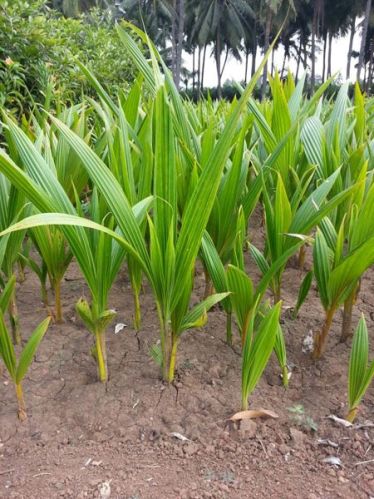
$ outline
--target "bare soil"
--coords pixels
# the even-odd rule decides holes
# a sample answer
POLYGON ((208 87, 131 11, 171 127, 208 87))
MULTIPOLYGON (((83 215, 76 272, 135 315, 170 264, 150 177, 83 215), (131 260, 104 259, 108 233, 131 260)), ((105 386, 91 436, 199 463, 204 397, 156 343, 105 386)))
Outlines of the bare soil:
MULTIPOLYGON (((186 332, 179 347, 177 380, 168 387, 159 379, 159 369, 149 355, 149 348, 158 338, 157 316, 150 291, 146 289, 142 298, 143 322, 138 334, 132 327, 132 296, 126 273, 120 275, 111 294, 110 305, 118 311, 117 322, 127 323, 127 327, 115 335, 113 326, 108 329, 108 356, 110 379, 106 386, 96 382, 96 366, 89 352, 93 339, 76 317, 74 303, 88 292, 74 263, 63 284, 65 323, 52 325, 41 345, 24 386, 29 419, 21 424, 17 419, 14 389, 5 372, 0 379, 0 498, 7 498, 166 498, 245 498, 249 497, 316 498, 374 498, 374 389, 370 388, 360 409, 356 425, 347 429, 328 418, 329 414, 344 416, 347 410, 347 370, 350 345, 338 343, 342 316, 337 314, 329 339, 326 356, 316 364, 301 349, 307 333, 321 326, 323 314, 315 288, 311 293, 298 318, 291 321, 287 307, 294 305, 302 273, 291 265, 286 271, 283 287, 284 311, 282 319, 292 373, 288 390, 282 387, 276 358, 272 358, 250 402, 252 408, 269 408, 279 415, 279 419, 259 419, 239 425, 228 424, 228 418, 240 408, 240 350, 238 338, 232 350, 225 343, 225 315, 217 309, 209 313, 209 322, 203 329, 186 332), (325 458, 340 458, 341 466, 326 463, 325 458), (173 431, 189 439, 184 441, 172 436, 173 431), (295 407, 302 405, 304 414, 295 414, 295 407)), ((24 338, 47 313, 40 302, 38 281, 29 271, 24 283, 18 285, 17 293, 24 338)), ((374 272, 370 271, 364 278, 354 317, 354 324, 364 311, 374 346, 374 272)), ((204 287, 203 277, 200 272, 197 278, 196 296, 202 296, 204 287)))

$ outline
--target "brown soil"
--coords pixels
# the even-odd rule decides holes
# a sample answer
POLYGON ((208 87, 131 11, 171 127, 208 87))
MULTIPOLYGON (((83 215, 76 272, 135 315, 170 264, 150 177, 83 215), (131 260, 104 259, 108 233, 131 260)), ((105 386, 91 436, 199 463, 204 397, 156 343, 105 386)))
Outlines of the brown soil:
MULTIPOLYGON (((278 412, 279 419, 261 419, 239 426, 227 425, 227 419, 240 408, 240 367, 239 340, 233 350, 225 344, 225 315, 219 310, 211 311, 207 327, 185 333, 179 351, 177 381, 170 387, 160 381, 158 368, 149 355, 149 346, 157 340, 158 327, 154 304, 148 289, 142 297, 143 325, 138 335, 132 328, 132 295, 126 275, 122 274, 114 286, 110 304, 118 310, 118 321, 129 325, 115 336, 113 325, 108 332, 108 354, 110 379, 106 387, 97 382, 95 364, 88 351, 93 340, 76 318, 73 304, 87 291, 76 267, 72 265, 63 284, 65 324, 52 326, 44 339, 24 385, 29 418, 24 424, 17 421, 14 391, 5 372, 0 381, 0 498, 77 498, 110 497, 104 492, 108 481, 112 498, 245 498, 249 497, 316 498, 367 498, 374 495, 374 427, 370 426, 374 413, 373 386, 369 389, 354 427, 346 429, 326 417, 332 414, 344 417, 346 409, 349 346, 338 343, 342 315, 337 314, 330 336, 325 358, 314 364, 302 350, 303 338, 321 325, 322 311, 314 288, 296 321, 288 317, 286 306, 293 306, 301 276, 300 270, 290 267, 286 272, 283 288, 284 307, 283 322, 292 374, 288 391, 281 386, 276 358, 272 359, 250 402, 253 408, 263 407, 278 412), (330 456, 339 457, 343 466, 338 467, 323 461, 330 456), (303 405, 304 415, 298 415, 288 410, 303 405), (189 439, 184 441, 172 436, 176 431, 189 439)), ((18 299, 24 336, 47 314, 40 303, 38 282, 29 272, 26 281, 18 287, 18 299)), ((370 331, 374 330, 374 274, 372 270, 364 279, 354 318, 356 324, 360 311, 365 313, 370 331)), ((204 288, 203 276, 198 273, 196 294, 201 296, 204 288)))

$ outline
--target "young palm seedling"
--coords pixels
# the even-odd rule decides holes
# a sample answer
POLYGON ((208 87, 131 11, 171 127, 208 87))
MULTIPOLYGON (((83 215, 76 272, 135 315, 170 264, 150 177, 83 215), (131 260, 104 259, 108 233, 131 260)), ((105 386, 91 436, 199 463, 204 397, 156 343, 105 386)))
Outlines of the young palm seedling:
POLYGON ((17 362, 15 350, 8 331, 4 318, 4 310, 7 306, 12 294, 16 279, 12 278, 0 296, 0 355, 9 374, 14 384, 18 403, 18 416, 21 421, 25 420, 27 417, 22 387, 22 381, 33 359, 35 353, 40 343, 48 328, 50 318, 47 318, 37 326, 24 347, 17 362))
MULTIPOLYGON (((360 204, 360 198, 356 197, 356 203, 353 204, 351 209, 347 214, 350 218, 346 238, 346 252, 350 253, 356 250, 370 238, 374 236, 374 185, 372 184, 368 190, 366 196, 362 195, 364 199, 360 204)), ((354 285, 344 300, 343 318, 341 339, 342 343, 352 336, 352 312, 359 293, 361 276, 354 285)), ((366 163, 363 172, 366 173, 366 163)), ((370 178, 366 183, 370 183, 370 178)), ((369 267, 370 262, 367 262, 369 267)))
POLYGON ((278 302, 264 317, 261 322, 257 331, 254 331, 254 317, 250 322, 243 350, 242 363, 242 410, 247 410, 248 406, 248 398, 255 388, 266 366, 274 347, 279 326, 279 320, 281 308, 281 302, 278 302))
MULTIPOLYGON (((141 94, 142 84, 137 80, 125 100, 120 94, 118 106, 109 97, 96 79, 88 69, 81 66, 85 73, 101 97, 101 104, 89 99, 104 124, 104 132, 99 131, 95 151, 108 166, 121 187, 131 206, 152 194, 153 166, 153 112, 154 108, 152 104, 147 105, 143 115, 142 110, 141 94)), ((142 283, 143 271, 138 262, 128 253, 127 258, 127 265, 134 298, 134 326, 136 330, 140 330, 141 322, 140 294, 142 283)), ((146 222, 140 225, 144 237, 146 230, 146 222)))
POLYGON ((286 389, 288 386, 290 374, 287 363, 287 353, 285 341, 283 331, 281 326, 279 323, 278 328, 274 347, 274 351, 281 369, 281 376, 283 385, 286 389))
POLYGON ((368 333, 367 327, 364 315, 362 315, 354 335, 352 345, 349 365, 348 382, 348 393, 349 411, 346 418, 348 421, 353 422, 357 414, 359 405, 374 377, 374 361, 369 362, 368 355, 369 350, 368 333))
POLYGON ((319 358, 324 350, 327 337, 336 311, 339 305, 339 296, 333 296, 329 291, 329 284, 334 264, 335 257, 333 251, 329 246, 324 235, 320 229, 317 229, 313 250, 313 255, 314 273, 318 288, 321 303, 325 311, 325 318, 321 329, 315 334, 314 341, 314 345, 313 358, 319 358))
POLYGON ((50 318, 46 318, 34 331, 23 349, 17 363, 16 355, 13 344, 10 338, 4 319, 3 313, 0 310, 0 354, 12 380, 15 386, 16 394, 18 402, 18 416, 21 421, 25 420, 27 417, 22 387, 22 381, 32 361, 39 344, 47 330, 50 322, 50 318))
MULTIPOLYGON (((0 174, 0 230, 3 230, 13 223, 17 221, 21 215, 27 214, 27 209, 24 208, 25 200, 23 194, 15 189, 4 175, 0 174)), ((7 281, 12 278, 14 271, 15 265, 18 259, 24 237, 24 232, 10 235, 2 241, 0 251, 0 285, 4 286, 7 281)), ((8 311, 11 325, 12 339, 15 344, 20 344, 21 340, 21 336, 20 332, 15 288, 14 288, 8 304, 8 311)))
POLYGON ((305 239, 301 237, 295 240, 294 245, 289 248, 271 267, 265 266, 266 262, 263 257, 259 252, 257 257, 263 269, 264 274, 256 287, 254 287, 252 279, 246 272, 241 262, 237 262, 240 266, 234 265, 230 265, 225 269, 212 240, 207 232, 205 232, 202 243, 202 253, 215 288, 219 292, 229 292, 232 294, 222 302, 227 313, 234 312, 239 330, 242 346, 244 346, 249 325, 258 312, 258 308, 265 294, 269 287, 274 276, 290 257, 305 243, 305 239))
POLYGON ((297 300, 292 313, 292 319, 296 319, 301 308, 307 297, 311 287, 313 280, 313 271, 309 271, 305 276, 302 281, 298 292, 297 300))
MULTIPOLYGON (((309 172, 305 179, 300 181, 291 200, 289 199, 282 179, 279 174, 274 199, 271 199, 268 186, 264 186, 263 191, 265 210, 267 239, 266 237, 265 259, 261 257, 258 250, 251 245, 251 253, 259 267, 263 272, 269 268, 273 262, 277 261, 294 243, 294 235, 307 236, 323 217, 335 208, 350 195, 350 189, 342 190, 330 200, 326 200, 340 174, 338 169, 304 200, 304 195, 313 177, 313 172, 309 172)), ((281 297, 281 287, 282 277, 287 261, 285 261, 283 266, 277 271, 272 280, 272 287, 275 304, 281 297)))
MULTIPOLYGON (((274 346, 274 352, 281 370, 280 376, 284 387, 287 388, 290 374, 288 370, 286 345, 282 328, 280 324, 278 324, 277 332, 275 341, 274 346)), ((271 309, 270 300, 266 300, 265 302, 259 305, 255 318, 254 330, 258 330, 260 326, 261 322, 266 315, 271 309)))
MULTIPOLYGON (((353 216, 348 233, 349 240, 346 244, 345 228, 346 224, 344 217, 337 232, 328 218, 323 221, 316 235, 313 253, 314 274, 316 279, 321 302, 325 311, 325 320, 321 329, 315 336, 314 358, 318 358, 323 354, 327 336, 337 309, 348 300, 353 304, 357 291, 359 281, 368 268, 374 263, 374 224, 372 218, 374 211, 374 185, 370 190, 360 212, 362 216, 353 216)), ((352 315, 352 306, 348 312, 352 315)))
MULTIPOLYGON (((79 223, 60 226, 86 280, 91 293, 92 302, 90 306, 91 314, 89 319, 95 328, 95 336, 99 378, 102 382, 107 380, 107 372, 105 346, 105 328, 108 324, 109 318, 114 319, 113 311, 107 309, 107 297, 125 254, 123 247, 110 237, 108 233, 121 240, 120 234, 110 229, 117 228, 108 213, 105 203, 101 203, 103 210, 95 209, 92 213, 93 218, 100 223, 104 233, 98 237, 86 231, 79 223)), ((32 202, 36 209, 42 212, 57 212, 57 224, 63 224, 63 214, 84 221, 82 214, 76 201, 77 211, 65 191, 36 148, 21 129, 16 126, 11 120, 7 120, 7 126, 13 142, 19 153, 21 162, 25 171, 18 167, 4 151, 0 151, 0 169, 19 190, 32 202)), ((26 224, 19 224, 5 230, 3 234, 56 224, 54 220, 49 217, 44 218, 41 214, 29 217, 26 224)), ((129 207, 133 223, 139 231, 139 224, 144 218, 151 200, 147 199, 133 207, 129 207)), ((92 152, 82 139, 83 144, 92 152)), ((105 171, 110 173, 104 164, 105 171)), ((125 241, 125 249, 129 248, 125 241)), ((85 314, 85 324, 88 319, 85 314)), ((72 132, 74 137, 79 137, 72 132)), ((115 194, 114 190, 111 195, 115 194)))
MULTIPOLYGON (((31 125, 24 124, 23 128, 25 132, 33 141, 34 146, 43 157, 47 166, 62 186, 72 203, 77 202, 77 210, 81 202, 76 200, 77 194, 80 195, 88 180, 86 171, 81 167, 79 160, 64 139, 58 136, 49 123, 45 114, 37 112, 31 116, 31 125)), ((45 305, 49 306, 47 287, 47 276, 55 298, 55 308, 51 312, 57 323, 63 322, 63 313, 61 297, 61 283, 73 256, 63 233, 56 227, 39 227, 29 231, 29 235, 33 242, 41 260, 40 264, 33 258, 32 254, 21 256, 22 260, 33 270, 40 280, 42 299, 45 305)), ((86 114, 82 103, 64 110, 60 115, 69 126, 80 136, 84 139, 87 132, 86 128, 86 114)), ((16 162, 21 159, 16 144, 12 138, 12 133, 7 134, 10 156, 16 162)))
POLYGON ((63 322, 63 312, 61 296, 61 283, 68 267, 70 265, 73 255, 62 232, 56 227, 40 227, 30 230, 30 236, 41 258, 40 265, 31 255, 25 256, 21 255, 27 265, 33 270, 40 280, 41 288, 41 295, 44 304, 48 307, 49 303, 47 287, 47 275, 51 286, 54 293, 55 303, 54 311, 52 312, 54 319, 57 323, 63 322))
MULTIPOLYGON (((241 206, 241 200, 245 186, 248 166, 245 162, 245 137, 248 131, 248 124, 244 123, 235 141, 235 147, 233 157, 223 175, 208 224, 207 231, 212 239, 224 266, 230 261, 237 236, 237 224, 234 220, 238 220, 242 211, 241 206)), ((201 155, 204 155, 207 141, 203 141, 204 148, 201 155)), ((206 297, 208 294, 208 286, 206 286, 206 297)), ((209 276, 208 270, 205 276, 209 276)))

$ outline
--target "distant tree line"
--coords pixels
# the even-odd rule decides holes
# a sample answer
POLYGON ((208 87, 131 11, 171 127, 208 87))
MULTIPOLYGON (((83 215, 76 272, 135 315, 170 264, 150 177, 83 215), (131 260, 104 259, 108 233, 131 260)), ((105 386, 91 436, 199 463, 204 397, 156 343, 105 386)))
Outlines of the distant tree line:
MULTIPOLYGON (((296 78, 301 70, 310 73, 310 84, 312 91, 317 82, 315 56, 322 51, 323 67, 320 77, 323 81, 332 74, 332 43, 335 38, 349 36, 349 48, 347 53, 346 78, 354 71, 366 90, 370 89, 373 80, 374 10, 371 0, 181 0, 51 0, 50 4, 56 9, 61 10, 65 16, 73 17, 94 7, 110 10, 114 18, 125 18, 145 29, 169 61, 176 85, 180 86, 183 81, 191 80, 192 88, 200 91, 204 86, 204 78, 207 54, 213 54, 216 64, 218 95, 221 95, 223 73, 229 54, 244 62, 243 79, 245 83, 255 70, 257 57, 261 51, 266 51, 288 14, 287 21, 276 47, 284 46, 284 58, 281 70, 284 74, 288 60, 296 60, 296 78), (193 69, 189 72, 183 68, 183 50, 193 55, 193 69), (354 52, 353 46, 354 36, 360 36, 360 51, 354 52)), ((265 69, 262 84, 262 94, 265 92, 267 71, 274 71, 274 58, 265 69)))

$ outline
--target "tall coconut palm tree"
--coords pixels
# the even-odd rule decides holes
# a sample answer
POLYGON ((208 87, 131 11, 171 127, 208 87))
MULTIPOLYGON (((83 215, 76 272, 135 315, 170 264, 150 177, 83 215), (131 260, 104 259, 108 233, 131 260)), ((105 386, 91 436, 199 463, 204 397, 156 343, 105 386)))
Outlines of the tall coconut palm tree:
POLYGON ((247 19, 254 18, 254 13, 249 3, 244 0, 208 0, 201 2, 196 10, 196 20, 192 35, 198 39, 200 46, 206 46, 213 42, 213 53, 216 63, 218 96, 221 97, 222 93, 222 87, 221 82, 226 60, 230 51, 238 55, 242 39, 244 39, 247 30, 250 30, 250 25, 247 19), (222 53, 225 53, 224 60, 222 58, 222 53))
MULTIPOLYGON (((261 0, 259 16, 262 22, 263 28, 263 50, 265 54, 270 46, 272 31, 277 31, 283 23, 290 10, 293 14, 296 12, 294 0, 261 0)), ((264 98, 266 91, 268 68, 268 63, 267 61, 264 67, 262 78, 261 93, 262 98, 264 98)))
POLYGON ((366 2, 364 19, 363 22, 361 42, 360 48, 359 59, 357 69, 357 81, 360 82, 361 73, 364 61, 366 43, 369 24, 371 10, 372 4, 372 0, 367 0, 366 2))
POLYGON ((171 35, 172 10, 169 0, 114 0, 118 18, 125 18, 140 28, 146 31, 148 35, 160 50, 166 61, 169 59, 165 55, 167 43, 171 35))

